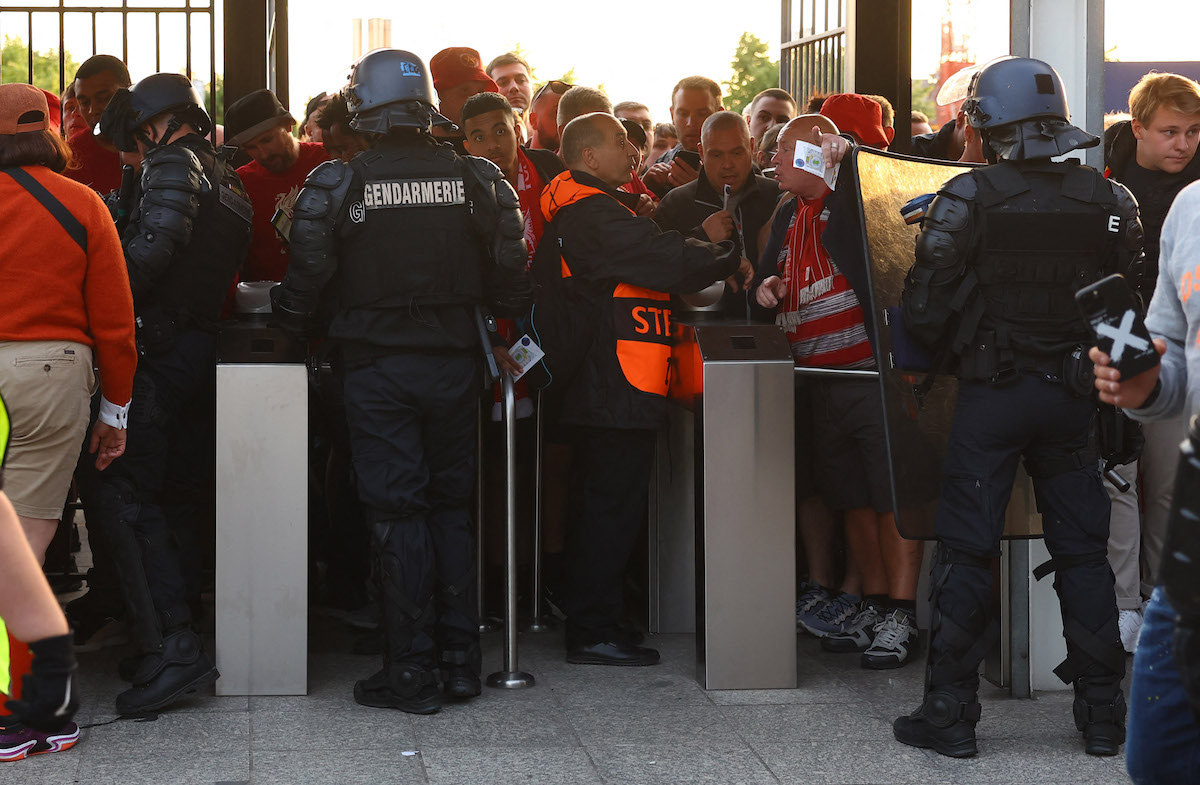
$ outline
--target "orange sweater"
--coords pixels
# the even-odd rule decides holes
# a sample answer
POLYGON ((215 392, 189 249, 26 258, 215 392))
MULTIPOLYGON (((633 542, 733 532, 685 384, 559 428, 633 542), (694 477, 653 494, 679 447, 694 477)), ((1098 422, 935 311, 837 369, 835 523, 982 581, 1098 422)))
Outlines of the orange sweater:
POLYGON ((0 341, 68 340, 93 346, 105 399, 120 406, 130 402, 137 359, 133 305, 121 241, 106 206, 93 190, 40 166, 22 167, 70 210, 87 231, 87 256, 44 206, 10 176, 0 173, 0 341))

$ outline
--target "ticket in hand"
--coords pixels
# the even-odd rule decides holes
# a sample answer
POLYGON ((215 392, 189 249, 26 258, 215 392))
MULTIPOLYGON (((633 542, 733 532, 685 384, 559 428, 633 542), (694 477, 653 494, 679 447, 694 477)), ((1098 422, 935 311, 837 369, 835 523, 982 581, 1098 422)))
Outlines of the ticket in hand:
POLYGON ((514 376, 514 381, 518 380, 544 356, 544 351, 526 334, 509 348, 511 358, 522 368, 520 374, 514 376))
POLYGON ((801 141, 797 141, 794 158, 794 166, 824 179, 831 190, 834 188, 840 167, 840 163, 831 168, 826 168, 821 146, 801 141))

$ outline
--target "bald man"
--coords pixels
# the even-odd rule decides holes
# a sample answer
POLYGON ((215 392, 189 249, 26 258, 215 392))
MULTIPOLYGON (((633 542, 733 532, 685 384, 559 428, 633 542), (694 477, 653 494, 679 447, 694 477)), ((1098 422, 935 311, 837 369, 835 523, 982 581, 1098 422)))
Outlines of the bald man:
POLYGON ((721 313, 732 318, 749 319, 756 315, 762 319, 770 314, 752 306, 753 302, 747 295, 746 285, 753 275, 753 264, 759 257, 759 232, 769 221, 780 193, 775 180, 753 174, 753 144, 748 126, 740 115, 729 111, 721 111, 709 116, 702 125, 700 142, 701 170, 696 180, 671 190, 660 204, 655 220, 663 230, 676 230, 688 236, 712 242, 734 240, 743 258, 742 277, 729 280, 721 302, 721 313))
MULTIPOLYGON (((740 262, 731 242, 716 245, 658 229, 652 220, 634 214, 638 197, 618 189, 632 178, 635 151, 618 119, 607 113, 591 113, 572 120, 563 130, 560 152, 568 168, 548 185, 540 199, 544 217, 560 241, 561 260, 534 259, 536 277, 555 276, 559 301, 538 303, 538 311, 555 308, 572 322, 561 329, 564 334, 588 333, 579 357, 559 359, 568 370, 555 370, 555 386, 566 395, 549 408, 561 407, 560 422, 573 427, 575 439, 570 507, 573 511, 567 538, 564 596, 568 663, 604 665, 651 665, 660 661, 658 651, 636 645, 623 620, 622 576, 646 511, 657 432, 666 426, 672 307, 670 293, 694 293, 733 274, 740 262)), ((548 360, 554 361, 554 335, 541 328, 548 360)))

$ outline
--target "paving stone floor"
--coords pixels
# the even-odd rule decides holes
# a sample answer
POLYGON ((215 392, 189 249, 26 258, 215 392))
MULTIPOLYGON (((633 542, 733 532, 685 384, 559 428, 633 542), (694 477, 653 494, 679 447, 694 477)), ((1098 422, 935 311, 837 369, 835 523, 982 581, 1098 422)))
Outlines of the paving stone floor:
MULTIPOLYGON (((1128 783, 1123 757, 1100 759, 1086 756, 1071 720, 1070 696, 1065 692, 1038 693, 1034 700, 1013 700, 1001 689, 985 687, 978 758, 957 761, 897 744, 891 737, 890 720, 917 705, 923 676, 920 663, 890 673, 860 670, 855 656, 823 654, 813 637, 800 637, 799 689, 775 691, 703 691, 694 678, 694 645, 691 636, 651 636, 647 642, 663 651, 663 663, 646 669, 567 665, 562 657, 561 632, 521 636, 522 667, 536 675, 536 687, 518 691, 489 690, 470 703, 450 705, 430 718, 361 707, 352 701, 352 683, 377 668, 377 658, 350 654, 351 636, 339 621, 312 616, 308 697, 194 697, 149 721, 114 720, 113 698, 123 687, 115 675, 120 648, 81 655, 83 737, 74 750, 0 766, 0 785, 244 785, 374 785, 386 783, 577 785, 608 782, 614 785, 864 783, 1128 783)), ((500 669, 500 635, 485 636, 485 673, 500 669)))

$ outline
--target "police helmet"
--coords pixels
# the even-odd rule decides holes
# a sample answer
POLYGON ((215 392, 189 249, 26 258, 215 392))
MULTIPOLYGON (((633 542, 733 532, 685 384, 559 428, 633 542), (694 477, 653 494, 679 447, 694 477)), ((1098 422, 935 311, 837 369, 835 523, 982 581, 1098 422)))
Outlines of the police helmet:
POLYGON ((342 91, 352 117, 350 125, 360 132, 383 134, 393 127, 406 127, 428 130, 437 115, 434 109, 436 99, 432 79, 426 66, 420 58, 408 51, 384 48, 370 51, 352 66, 347 86, 342 91))
POLYGON ((101 118, 100 130, 120 151, 131 152, 137 149, 138 128, 160 114, 173 114, 171 122, 176 128, 183 123, 190 123, 200 135, 207 135, 212 130, 212 122, 203 105, 203 99, 188 78, 179 73, 159 73, 144 78, 128 90, 122 89, 116 93, 101 118))
POLYGON ((967 98, 962 108, 971 126, 980 132, 988 159, 1020 160, 1051 157, 1098 144, 1100 139, 1070 124, 1070 115, 1061 78, 1049 64, 1032 58, 1006 56, 990 61, 972 76, 967 98))

